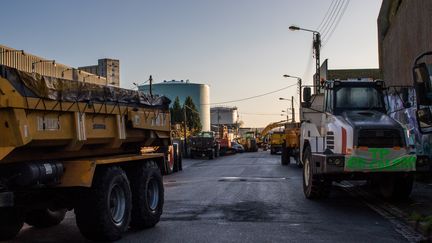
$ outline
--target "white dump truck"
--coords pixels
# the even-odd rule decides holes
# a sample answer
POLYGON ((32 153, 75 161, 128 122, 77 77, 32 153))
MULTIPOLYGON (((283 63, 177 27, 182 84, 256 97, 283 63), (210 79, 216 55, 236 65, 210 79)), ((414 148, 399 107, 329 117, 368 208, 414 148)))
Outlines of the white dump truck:
POLYGON ((410 196, 413 183, 413 172, 420 171, 429 166, 421 161, 417 161, 415 151, 409 147, 407 129, 388 115, 386 105, 384 93, 386 89, 383 81, 357 80, 348 80, 346 81, 327 81, 322 84, 322 93, 311 94, 311 87, 303 87, 303 100, 300 111, 302 120, 300 142, 300 156, 303 167, 303 187, 306 198, 315 199, 324 197, 329 194, 333 181, 350 180, 369 180, 372 185, 378 186, 384 197, 403 198, 410 196))

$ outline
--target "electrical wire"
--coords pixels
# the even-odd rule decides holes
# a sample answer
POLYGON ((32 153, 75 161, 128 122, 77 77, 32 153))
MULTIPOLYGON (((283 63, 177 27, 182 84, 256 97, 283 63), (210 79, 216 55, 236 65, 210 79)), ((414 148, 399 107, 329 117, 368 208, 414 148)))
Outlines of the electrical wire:
POLYGON ((336 1, 337 0, 332 0, 331 5, 330 3, 329 7, 326 12, 322 20, 321 19, 321 23, 314 29, 320 30, 320 29, 327 20, 325 20, 329 17, 330 9, 332 9, 333 6, 336 1))
POLYGON ((333 11, 331 16, 327 22, 327 25, 322 29, 321 33, 321 37, 327 36, 327 35, 332 28, 334 23, 338 17, 341 9, 345 2, 345 0, 337 0, 336 6, 333 11))
POLYGON ((326 34, 328 30, 331 27, 330 24, 333 20, 335 17, 336 12, 337 12, 341 5, 340 5, 343 0, 336 0, 336 1, 325 23, 319 31, 320 32, 322 36, 326 34))
POLYGON ((244 101, 252 99, 258 98, 271 94, 276 93, 289 88, 298 85, 296 84, 291 84, 293 85, 286 86, 282 88, 276 90, 261 94, 245 98, 234 100, 226 101, 222 102, 218 102, 206 104, 200 104, 203 105, 215 105, 231 103, 244 101))
POLYGON ((251 115, 266 116, 281 116, 281 114, 271 113, 251 113, 243 112, 239 112, 240 115, 251 115))
POLYGON ((341 11, 344 7, 345 6, 347 1, 345 0, 341 0, 339 7, 337 10, 336 15, 335 13, 334 17, 331 22, 328 29, 327 28, 327 32, 322 35, 322 39, 326 39, 326 38, 331 31, 335 28, 335 23, 338 18, 339 20, 340 14, 341 16, 341 11))
POLYGON ((335 30, 339 24, 347 9, 350 2, 350 0, 347 0, 347 1, 343 9, 341 14, 338 19, 334 27, 327 38, 324 41, 323 46, 326 45, 329 40, 332 36, 335 30))

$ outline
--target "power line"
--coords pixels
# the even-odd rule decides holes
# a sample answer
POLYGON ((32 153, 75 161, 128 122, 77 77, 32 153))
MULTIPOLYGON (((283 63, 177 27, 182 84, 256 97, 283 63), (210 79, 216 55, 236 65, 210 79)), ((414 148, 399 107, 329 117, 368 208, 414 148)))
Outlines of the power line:
POLYGON ((343 9, 347 2, 346 0, 341 0, 341 4, 340 4, 338 9, 337 9, 336 13, 333 18, 326 33, 324 34, 322 39, 326 39, 326 38, 331 31, 335 28, 335 23, 338 18, 339 20, 339 18, 341 14, 341 10, 343 9))
POLYGON ((347 9, 350 2, 350 0, 347 0, 347 1, 343 9, 341 14, 339 16, 338 20, 337 20, 335 25, 334 27, 330 33, 328 38, 324 40, 323 46, 324 45, 325 45, 331 37, 335 30, 339 24, 347 9))
POLYGON ((340 7, 340 3, 344 0, 336 0, 335 5, 334 3, 333 7, 330 12, 329 16, 326 20, 322 27, 319 31, 322 34, 320 35, 325 35, 328 30, 330 26, 330 24, 335 16, 336 13, 338 8, 340 7))
POLYGON ((239 114, 244 115, 252 115, 267 116, 281 116, 281 114, 271 113, 251 113, 243 112, 239 112, 239 114))
POLYGON ((244 101, 261 97, 281 91, 297 85, 298 84, 291 84, 293 85, 286 86, 277 90, 276 90, 262 94, 249 97, 235 100, 226 101, 222 102, 218 102, 207 104, 201 104, 204 105, 216 105, 230 103, 244 101))
POLYGON ((329 7, 326 12, 322 20, 321 19, 321 23, 316 27, 317 30, 321 30, 320 29, 323 25, 324 21, 325 23, 327 18, 328 18, 330 10, 335 2, 335 0, 332 0, 331 5, 330 3, 329 7))
POLYGON ((327 24, 323 29, 321 33, 322 38, 323 37, 326 36, 331 29, 334 23, 334 22, 337 18, 339 14, 340 10, 342 7, 345 1, 346 0, 337 0, 337 2, 334 9, 333 10, 331 17, 328 19, 327 24))

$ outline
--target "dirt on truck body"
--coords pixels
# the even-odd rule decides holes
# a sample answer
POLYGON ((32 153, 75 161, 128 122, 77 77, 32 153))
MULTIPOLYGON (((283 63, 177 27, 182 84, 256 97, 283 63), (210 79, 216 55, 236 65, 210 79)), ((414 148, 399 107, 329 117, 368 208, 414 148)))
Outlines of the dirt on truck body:
POLYGON ((172 146, 170 131, 169 99, 162 96, 154 96, 131 90, 42 76, 36 73, 28 73, 4 66, 0 66, 0 168, 0 240, 12 239, 19 232, 24 222, 35 227, 48 227, 61 223, 67 210, 74 209, 78 228, 85 237, 92 240, 110 241, 119 239, 129 227, 140 229, 151 227, 157 224, 161 216, 164 200, 164 191, 161 173, 170 174, 175 166, 176 148, 172 146))

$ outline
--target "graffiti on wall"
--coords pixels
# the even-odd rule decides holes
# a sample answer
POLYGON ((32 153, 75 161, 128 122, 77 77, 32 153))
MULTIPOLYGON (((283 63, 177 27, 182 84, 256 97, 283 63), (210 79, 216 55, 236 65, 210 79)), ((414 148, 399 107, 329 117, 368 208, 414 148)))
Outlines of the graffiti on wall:
POLYGON ((432 150, 431 146, 432 140, 432 135, 428 134, 421 134, 416 117, 416 105, 415 90, 412 88, 407 88, 408 90, 406 100, 404 101, 400 94, 400 90, 390 89, 387 95, 387 106, 389 113, 392 118, 396 120, 403 125, 408 132, 409 144, 415 146, 416 152, 419 155, 427 155, 432 159, 432 150), (404 108, 404 102, 410 102, 410 108, 404 108))

